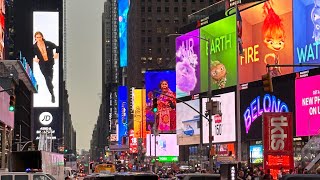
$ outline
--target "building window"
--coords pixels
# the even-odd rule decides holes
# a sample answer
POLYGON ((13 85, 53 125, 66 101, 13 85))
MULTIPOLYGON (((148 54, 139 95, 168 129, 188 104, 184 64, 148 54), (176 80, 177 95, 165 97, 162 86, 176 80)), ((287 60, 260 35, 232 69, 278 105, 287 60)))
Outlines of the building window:
POLYGON ((184 12, 186 12, 186 7, 183 7, 182 10, 184 12))
POLYGON ((165 7, 165 12, 169 12, 169 7, 165 7))
POLYGON ((161 52, 161 48, 158 48, 157 51, 160 55, 161 52))
POLYGON ((148 7, 148 12, 152 12, 152 7, 148 7))
POLYGON ((200 0, 200 2, 204 2, 204 0, 200 0))
POLYGON ((158 18, 157 21, 159 23, 161 23, 161 18, 158 18))
POLYGON ((157 2, 161 2, 161 0, 157 0, 157 2))
POLYGON ((174 23, 179 23, 179 21, 180 20, 176 19, 175 18, 174 23))
POLYGON ((145 33, 145 29, 142 29, 141 32, 143 35, 145 33))
POLYGON ((157 12, 161 12, 161 7, 157 7, 157 12))
POLYGON ((186 23, 186 18, 184 17, 183 19, 183 23, 186 23))
POLYGON ((178 7, 174 7, 174 12, 178 12, 178 7))
POLYGON ((213 0, 209 0, 210 3, 213 3, 213 0))
POLYGON ((195 3, 195 0, 192 0, 193 3, 195 3))
POLYGON ((162 28, 161 27, 157 27, 157 33, 161 33, 162 32, 162 28))
POLYGON ((150 29, 148 29, 148 33, 151 33, 153 31, 150 29))
POLYGON ((179 0, 175 0, 175 2, 179 2, 179 0))
POLYGON ((169 28, 166 27, 165 29, 165 33, 169 33, 169 28))
POLYGON ((145 7, 143 5, 141 8, 141 13, 144 13, 145 11, 145 7))
POLYGON ((142 18, 141 21, 142 22, 144 23, 145 22, 145 18, 142 18))
POLYGON ((165 19, 165 22, 168 23, 171 21, 169 19, 165 19))
POLYGON ((192 12, 193 13, 197 11, 193 9, 192 12))
POLYGON ((186 0, 181 1, 185 3, 186 3, 186 0))
POLYGON ((141 37, 141 43, 145 43, 145 38, 143 37, 141 37))
POLYGON ((165 0, 165 2, 169 2, 169 0, 165 0))
POLYGON ((150 37, 148 37, 148 42, 151 43, 152 42, 152 38, 150 37))
POLYGON ((169 37, 165 37, 165 43, 169 43, 169 37))
POLYGON ((160 43, 161 43, 161 37, 157 37, 157 42, 160 43))

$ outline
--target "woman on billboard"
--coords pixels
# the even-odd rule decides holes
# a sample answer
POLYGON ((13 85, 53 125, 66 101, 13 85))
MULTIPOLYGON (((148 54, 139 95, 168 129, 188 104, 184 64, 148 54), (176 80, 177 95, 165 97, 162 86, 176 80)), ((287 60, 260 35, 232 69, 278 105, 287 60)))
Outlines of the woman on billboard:
POLYGON ((36 31, 34 36, 36 41, 34 45, 33 46, 33 50, 34 56, 33 60, 38 63, 41 71, 45 79, 47 87, 51 95, 51 102, 55 104, 55 98, 53 89, 54 87, 52 82, 53 78, 53 71, 54 59, 58 59, 58 54, 53 52, 54 48, 58 53, 58 46, 57 46, 53 43, 44 39, 43 35, 40 31, 36 31))

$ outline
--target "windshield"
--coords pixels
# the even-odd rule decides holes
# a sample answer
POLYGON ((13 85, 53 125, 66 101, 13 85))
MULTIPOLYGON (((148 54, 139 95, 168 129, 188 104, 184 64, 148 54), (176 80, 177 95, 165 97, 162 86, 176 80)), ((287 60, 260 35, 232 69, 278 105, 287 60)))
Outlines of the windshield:
POLYGON ((48 174, 46 174, 50 179, 55 180, 56 180, 52 175, 48 174))

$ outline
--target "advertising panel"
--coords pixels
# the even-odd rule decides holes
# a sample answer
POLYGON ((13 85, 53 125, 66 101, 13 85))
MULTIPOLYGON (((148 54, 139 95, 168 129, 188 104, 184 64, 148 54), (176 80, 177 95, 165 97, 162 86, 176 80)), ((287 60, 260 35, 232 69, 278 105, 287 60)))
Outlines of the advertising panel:
MULTIPOLYGON (((320 63, 320 59, 318 51, 320 50, 318 46, 320 41, 320 27, 319 29, 320 22, 318 18, 320 15, 320 6, 318 0, 294 0, 293 2, 294 14, 293 12, 294 36, 294 63, 297 64, 303 63, 308 64, 320 63)), ((316 68, 314 67, 295 67, 294 70, 296 72, 302 71, 307 69, 316 68)))
MULTIPOLYGON (((293 44, 292 35, 292 0, 282 0, 280 1, 269 1, 255 6, 241 12, 242 24, 242 38, 243 54, 238 58, 239 78, 239 83, 245 83, 255 81, 261 79, 261 76, 267 72, 266 65, 268 64, 272 65, 285 64, 293 64, 293 52, 292 48, 293 44)), ((277 76, 292 73, 294 68, 290 67, 282 68, 276 67, 278 68, 270 68, 272 76, 277 76)))
POLYGON ((240 99, 241 105, 240 109, 242 141, 253 140, 262 140, 262 116, 263 112, 294 112, 295 108, 294 103, 295 96, 294 91, 294 79, 285 78, 282 80, 278 80, 277 82, 274 78, 273 85, 274 93, 265 93, 261 85, 255 84, 249 85, 248 89, 240 90, 240 99))
POLYGON ((177 98, 196 94, 200 92, 200 46, 199 42, 200 42, 199 36, 200 31, 197 29, 177 38, 176 39, 176 90, 177 98))
POLYGON ((176 134, 160 134, 156 136, 156 140, 153 134, 148 134, 147 137, 146 141, 147 145, 146 150, 146 156, 150 156, 150 150, 151 152, 151 156, 179 156, 179 147, 177 144, 177 139, 176 134), (151 136, 151 141, 150 139, 151 136))
POLYGON ((146 106, 145 101, 146 93, 145 89, 134 89, 133 94, 134 92, 134 106, 133 104, 134 111, 133 115, 134 125, 134 137, 136 138, 140 138, 145 137, 146 131, 146 113, 145 108, 146 106))
POLYGON ((210 71, 210 75, 212 79, 212 90, 217 89, 233 86, 236 84, 237 75, 236 56, 237 51, 236 48, 237 41, 236 32, 236 17, 233 15, 200 28, 200 37, 203 38, 209 39, 212 47, 208 48, 208 41, 201 39, 200 42, 200 55, 201 61, 200 67, 201 77, 201 92, 204 92, 208 91, 208 71, 210 71), (211 56, 211 67, 208 67, 208 56, 209 50, 210 48, 211 56))
POLYGON ((128 91, 127 86, 119 86, 118 89, 118 129, 118 144, 121 145, 123 141, 123 139, 128 137, 128 131, 127 127, 128 123, 128 91))
POLYGON ((138 142, 137 138, 134 137, 134 131, 132 128, 129 132, 129 153, 138 153, 138 142))
POLYGON ((157 106, 158 110, 156 113, 157 118, 156 125, 158 130, 162 132, 175 131, 176 129, 176 83, 176 74, 174 70, 166 70, 164 71, 149 71, 145 72, 146 101, 146 111, 147 131, 150 131, 153 126, 155 118, 154 113, 152 110, 153 106, 153 98, 156 97, 157 99, 157 106))
POLYGON ((296 136, 311 136, 320 134, 320 124, 319 120, 320 116, 320 75, 316 75, 318 76, 313 76, 304 78, 296 79, 295 89, 296 105, 296 136))
MULTIPOLYGON (((235 92, 230 92, 228 93, 220 94, 216 97, 212 98, 213 101, 217 101, 221 102, 221 108, 222 116, 218 115, 213 115, 212 120, 212 136, 214 136, 213 143, 231 142, 236 140, 235 107, 235 92)), ((209 123, 207 119, 203 118, 203 143, 208 143, 209 141, 209 123)), ((202 107, 206 107, 206 105, 207 99, 202 99, 202 107)), ((203 110, 202 114, 205 114, 205 108, 203 108, 203 110)))
POLYGON ((6 59, 5 58, 5 29, 5 16, 6 12, 5 11, 5 5, 6 1, 4 0, 0 0, 0 60, 6 59))
POLYGON ((34 40, 33 51, 33 69, 34 75, 38 84, 38 93, 33 93, 33 107, 59 107, 59 46, 59 12, 46 12, 40 11, 38 12, 33 12, 33 36, 34 40))
MULTIPOLYGON (((177 103, 176 112, 177 110, 177 127, 176 131, 177 135, 177 139, 178 145, 184 145, 199 144, 200 142, 200 117, 199 113, 198 113, 183 103, 177 103)), ((200 112, 200 101, 201 100, 197 99, 195 100, 187 101, 185 102, 200 112)))
POLYGON ((127 54, 128 46, 127 36, 128 28, 127 30, 128 18, 128 13, 130 4, 130 0, 120 0, 122 1, 118 1, 118 5, 119 21, 119 43, 120 49, 119 47, 120 53, 120 67, 126 67, 127 65, 127 58, 128 58, 127 54))
POLYGON ((293 122, 293 113, 272 113, 268 112, 263 114, 263 135, 264 157, 264 169, 269 169, 273 177, 277 177, 280 168, 283 167, 286 172, 289 172, 289 170, 294 168, 293 149, 293 128, 292 130, 293 122))
POLYGON ((251 145, 249 149, 250 151, 250 162, 253 163, 262 163, 263 161, 263 145, 251 145))

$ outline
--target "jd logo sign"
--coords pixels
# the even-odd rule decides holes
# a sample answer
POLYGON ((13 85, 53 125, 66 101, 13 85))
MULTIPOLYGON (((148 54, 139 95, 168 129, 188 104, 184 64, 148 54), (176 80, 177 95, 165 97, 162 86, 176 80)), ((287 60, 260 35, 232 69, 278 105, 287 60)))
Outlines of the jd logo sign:
POLYGON ((40 114, 39 119, 39 120, 41 124, 46 126, 51 124, 53 120, 53 117, 51 113, 47 112, 44 112, 40 114))

